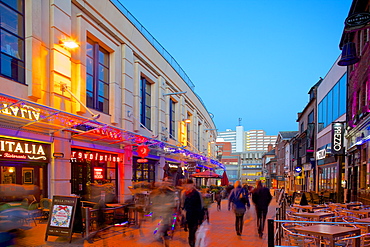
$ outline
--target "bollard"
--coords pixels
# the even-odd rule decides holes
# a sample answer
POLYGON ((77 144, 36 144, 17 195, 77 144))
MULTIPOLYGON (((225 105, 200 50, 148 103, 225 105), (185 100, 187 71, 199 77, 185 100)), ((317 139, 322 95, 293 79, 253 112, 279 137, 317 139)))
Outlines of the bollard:
POLYGON ((274 247, 274 219, 268 219, 267 225, 268 229, 268 247, 274 247))

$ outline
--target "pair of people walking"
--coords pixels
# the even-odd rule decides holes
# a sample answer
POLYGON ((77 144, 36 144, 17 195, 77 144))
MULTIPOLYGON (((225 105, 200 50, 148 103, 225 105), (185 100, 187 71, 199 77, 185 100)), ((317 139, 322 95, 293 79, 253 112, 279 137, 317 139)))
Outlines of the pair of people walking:
MULTIPOLYGON (((234 185, 234 189, 230 192, 229 199, 229 211, 231 208, 231 204, 235 214, 235 229, 238 236, 240 236, 243 230, 243 220, 246 210, 250 208, 250 204, 249 200, 248 191, 240 185, 240 181, 236 181, 234 185)), ((262 182, 258 180, 256 183, 256 188, 252 192, 252 200, 255 205, 257 220, 257 229, 259 237, 262 238, 269 204, 270 204, 272 197, 270 191, 267 187, 262 186, 262 182)))

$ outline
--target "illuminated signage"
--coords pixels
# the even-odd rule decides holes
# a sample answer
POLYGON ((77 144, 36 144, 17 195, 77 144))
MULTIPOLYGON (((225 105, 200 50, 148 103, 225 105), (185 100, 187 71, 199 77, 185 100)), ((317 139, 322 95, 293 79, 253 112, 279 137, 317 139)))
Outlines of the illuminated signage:
POLYGON ((100 168, 94 167, 93 173, 94 173, 93 175, 95 180, 104 179, 104 168, 100 168))
POLYGON ((144 145, 140 145, 139 147, 138 145, 137 152, 139 157, 144 158, 147 156, 148 156, 150 150, 149 150, 148 146, 144 145))
POLYGON ((333 123, 332 126, 332 149, 331 151, 333 154, 342 155, 344 154, 344 148, 343 144, 344 134, 344 124, 342 123, 333 123))
POLYGON ((137 159, 137 162, 140 163, 147 163, 148 161, 148 159, 137 159))
POLYGON ((84 162, 90 160, 90 161, 109 162, 120 162, 120 159, 118 155, 116 154, 103 153, 90 151, 84 150, 72 150, 71 155, 71 162, 84 162))
POLYGON ((9 105, 5 103, 3 103, 2 106, 3 109, 0 111, 3 115, 4 114, 12 116, 19 117, 32 120, 36 120, 36 121, 40 119, 40 109, 35 108, 31 106, 25 105, 15 106, 17 105, 9 105))
POLYGON ((362 12, 364 13, 356 13, 346 18, 345 22, 346 26, 353 27, 367 24, 370 20, 370 13, 366 12, 362 12))
POLYGON ((296 167, 295 170, 295 172, 299 173, 302 172, 302 167, 296 167))
POLYGON ((324 159, 326 156, 326 149, 323 149, 316 152, 316 159, 319 160, 324 159))
POLYGON ((0 138, 0 159, 23 160, 34 161, 38 161, 40 160, 45 161, 49 159, 49 145, 45 144, 20 140, 6 139, 0 138))

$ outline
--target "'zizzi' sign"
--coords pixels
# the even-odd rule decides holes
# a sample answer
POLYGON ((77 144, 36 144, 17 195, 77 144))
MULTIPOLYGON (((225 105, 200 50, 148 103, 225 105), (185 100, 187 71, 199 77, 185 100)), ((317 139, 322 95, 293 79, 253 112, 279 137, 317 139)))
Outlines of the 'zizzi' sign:
POLYGON ((47 161, 49 158, 49 145, 47 144, 18 140, 6 139, 0 138, 0 159, 17 160, 40 161, 47 161))
POLYGON ((344 124, 342 123, 333 123, 332 126, 332 143, 331 152, 332 154, 343 155, 344 153, 343 141, 344 133, 344 124))

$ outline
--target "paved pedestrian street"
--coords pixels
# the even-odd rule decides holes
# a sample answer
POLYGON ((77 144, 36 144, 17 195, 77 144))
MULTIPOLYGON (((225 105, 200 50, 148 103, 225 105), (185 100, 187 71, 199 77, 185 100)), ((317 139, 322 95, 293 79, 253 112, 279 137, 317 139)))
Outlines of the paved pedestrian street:
MULTIPOLYGON (((37 223, 37 226, 34 226, 34 222, 30 223, 32 228, 28 230, 24 231, 24 236, 16 239, 16 246, 25 246, 29 247, 44 246, 102 246, 113 247, 117 246, 140 247, 148 246, 153 247, 159 247, 164 246, 162 241, 156 241, 153 235, 156 226, 152 224, 150 220, 146 220, 140 229, 129 228, 124 235, 121 227, 113 227, 103 232, 89 243, 87 240, 84 240, 81 234, 74 234, 71 243, 66 239, 55 236, 49 236, 47 241, 45 241, 46 222, 37 223)), ((198 233, 199 246, 215 247, 230 246, 267 246, 267 227, 261 240, 257 234, 254 205, 246 212, 243 232, 241 236, 236 235, 234 224, 234 213, 227 210, 227 200, 223 200, 222 203, 221 211, 217 211, 215 202, 210 206, 210 224, 204 223, 203 231, 198 233)), ((189 246, 187 242, 188 233, 181 228, 176 230, 172 239, 169 243, 171 247, 178 246, 189 246)), ((275 200, 273 199, 269 209, 268 218, 273 215, 276 204, 275 200)))

